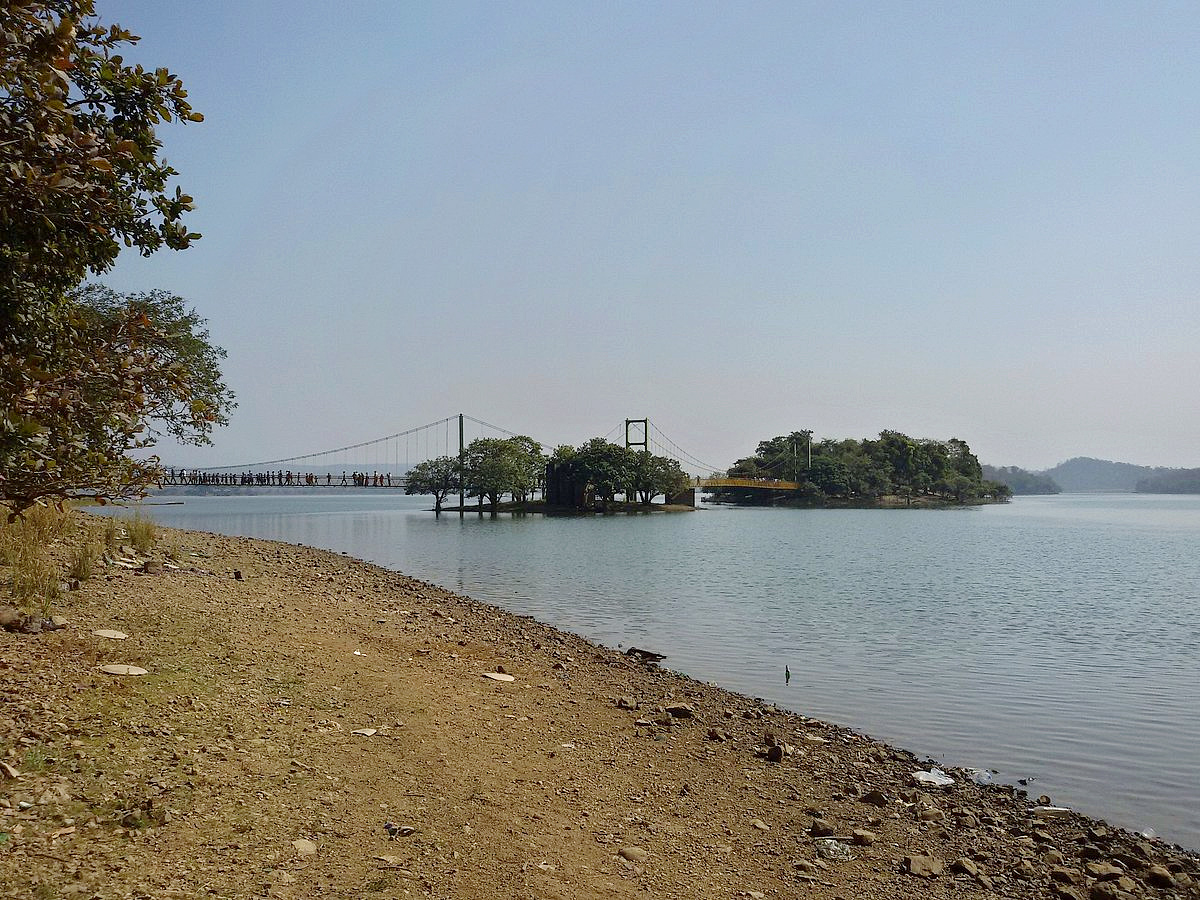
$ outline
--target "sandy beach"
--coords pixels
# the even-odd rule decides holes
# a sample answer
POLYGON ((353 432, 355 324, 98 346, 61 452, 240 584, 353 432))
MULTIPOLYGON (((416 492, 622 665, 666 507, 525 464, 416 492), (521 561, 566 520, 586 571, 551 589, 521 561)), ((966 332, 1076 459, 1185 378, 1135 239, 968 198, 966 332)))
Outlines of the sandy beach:
POLYGON ((657 897, 706 898, 1200 898, 1200 860, 1192 853, 1076 814, 1010 787, 978 785, 967 771, 947 769, 948 785, 920 780, 935 764, 848 730, 779 710, 388 570, 333 553, 265 541, 165 530, 149 560, 124 548, 55 607, 65 627, 36 634, 0 633, 0 898, 377 897, 496 898, 657 897), (109 664, 138 666, 145 675, 107 674, 109 664))

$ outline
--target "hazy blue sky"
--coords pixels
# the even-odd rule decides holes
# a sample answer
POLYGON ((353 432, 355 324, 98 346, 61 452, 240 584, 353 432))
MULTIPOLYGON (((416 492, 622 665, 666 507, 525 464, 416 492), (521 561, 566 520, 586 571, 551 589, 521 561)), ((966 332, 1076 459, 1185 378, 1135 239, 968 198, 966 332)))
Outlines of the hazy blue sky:
POLYGON ((104 280, 121 289, 165 288, 184 296, 207 318, 241 405, 211 449, 163 454, 186 464, 235 463, 339 446, 463 411, 551 443, 576 443, 643 415, 700 459, 726 465, 772 435, 810 427, 820 437, 867 437, 889 427, 918 437, 965 438, 985 462, 1041 468, 1079 454, 1157 465, 1200 466, 1200 3, 681 3, 97 2, 101 13, 144 37, 133 58, 181 74, 205 123, 165 129, 166 154, 199 207, 188 224, 205 236, 191 251, 123 260, 104 280))

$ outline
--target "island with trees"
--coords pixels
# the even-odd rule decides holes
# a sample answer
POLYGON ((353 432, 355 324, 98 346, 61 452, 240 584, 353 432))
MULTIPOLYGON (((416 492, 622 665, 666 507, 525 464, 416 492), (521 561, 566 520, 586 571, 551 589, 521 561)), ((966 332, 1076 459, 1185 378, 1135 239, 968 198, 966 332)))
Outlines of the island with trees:
POLYGON ((966 442, 954 437, 948 440, 915 439, 896 431, 882 431, 877 440, 829 439, 814 441, 811 430, 801 430, 759 442, 754 455, 737 461, 721 478, 714 478, 713 501, 743 505, 786 505, 808 507, 873 507, 956 506, 1007 501, 1013 493, 1007 485, 984 479, 981 465, 966 442), (744 486, 720 484, 741 479, 764 484, 778 482, 776 489, 750 484, 744 486))
POLYGON ((474 510, 481 513, 486 508, 492 515, 502 512, 589 512, 644 511, 678 507, 669 502, 675 493, 691 488, 691 480, 676 460, 616 444, 598 436, 577 447, 562 444, 548 456, 534 439, 522 435, 504 439, 482 438, 469 443, 460 458, 444 456, 422 462, 410 469, 406 477, 405 493, 433 496, 435 512, 461 507, 445 507, 446 499, 460 493, 475 501, 474 510), (667 502, 656 504, 655 499, 660 496, 667 502))

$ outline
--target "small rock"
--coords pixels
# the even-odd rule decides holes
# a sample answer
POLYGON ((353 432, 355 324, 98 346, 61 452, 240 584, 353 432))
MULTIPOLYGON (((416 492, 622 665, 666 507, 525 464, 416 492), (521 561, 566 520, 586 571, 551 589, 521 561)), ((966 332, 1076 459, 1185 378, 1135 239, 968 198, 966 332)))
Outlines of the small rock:
POLYGON ((711 740, 720 742, 724 742, 728 740, 728 736, 726 732, 720 729, 714 728, 710 728, 707 733, 707 737, 711 740))
POLYGON ((881 808, 887 806, 889 801, 886 795, 882 792, 878 790, 872 790, 863 794, 860 798, 861 802, 881 808))
POLYGON ((1090 900, 1127 900, 1130 896, 1130 894, 1120 889, 1115 882, 1097 882, 1091 886, 1089 893, 1090 900))
POLYGON ((689 704, 683 703, 668 706, 664 709, 672 718, 685 719, 689 719, 695 717, 695 709, 689 704))
POLYGON ((944 870, 944 862, 939 858, 931 855, 921 854, 914 854, 909 856, 905 856, 902 861, 902 870, 906 873, 917 877, 932 878, 940 876, 944 870))
POLYGON ((877 839, 876 833, 864 828, 854 828, 851 833, 852 840, 855 845, 867 846, 875 843, 877 839))
POLYGON ((782 761, 784 757, 784 746, 777 744, 773 744, 768 747, 765 757, 768 762, 778 763, 782 761))
POLYGON ((292 845, 301 856, 309 856, 317 853, 317 845, 312 841, 305 839, 293 840, 292 845))
POLYGON ((7 630, 16 630, 20 625, 22 621, 22 615, 17 609, 11 606, 0 606, 0 628, 7 630))
POLYGON ((127 676, 141 676, 149 674, 147 669, 131 665, 123 664, 108 664, 100 667, 100 671, 107 674, 127 676))
POLYGON ((813 837, 827 837, 836 834, 837 830, 833 824, 826 820, 817 817, 810 825, 809 832, 813 837))
POLYGON ((758 830, 765 831, 769 831, 771 827, 760 819, 756 818, 751 821, 751 826, 758 830))
POLYGON ((951 864, 950 868, 952 872, 967 875, 973 877, 979 876, 979 869, 976 863, 967 857, 960 857, 951 864))
POLYGON ((636 699, 626 696, 621 696, 616 701, 617 708, 631 711, 639 709, 639 705, 636 699))
POLYGON ((1172 888, 1176 886, 1176 878, 1168 869, 1161 865, 1154 865, 1147 870, 1145 878, 1148 883, 1157 887, 1172 888))
POLYGON ((97 629, 92 631, 93 635, 109 639, 118 640, 124 640, 128 638, 127 634, 120 631, 108 629, 97 629))
POLYGON ((142 569, 143 573, 153 575, 161 575, 164 571, 164 566, 161 560, 148 560, 143 564, 142 569))
POLYGON ((941 809, 934 807, 920 810, 918 814, 918 820, 926 822, 940 821, 945 818, 945 814, 941 809))
POLYGON ((648 859, 649 855, 648 851, 640 847, 634 846, 628 846, 618 849, 618 855, 629 862, 638 863, 644 862, 648 859))
POLYGON ((1126 873, 1123 869, 1108 862, 1093 861, 1086 864, 1085 869, 1088 875, 1101 881, 1114 881, 1126 873))
POLYGON ((1078 870, 1061 866, 1051 868, 1049 875, 1051 880, 1060 884, 1079 885, 1083 883, 1084 879, 1083 874, 1078 870))

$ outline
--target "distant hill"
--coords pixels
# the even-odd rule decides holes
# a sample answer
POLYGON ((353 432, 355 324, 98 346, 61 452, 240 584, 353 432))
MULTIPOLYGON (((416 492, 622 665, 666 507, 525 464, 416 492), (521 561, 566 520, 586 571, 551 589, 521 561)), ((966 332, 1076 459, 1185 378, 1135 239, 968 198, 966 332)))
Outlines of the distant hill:
POLYGON ((1101 491, 1132 492, 1138 489, 1139 480, 1166 474, 1177 470, 1150 467, 1086 457, 1076 457, 1037 474, 1051 478, 1066 492, 1096 492, 1101 491))
POLYGON ((1136 485, 1136 491, 1144 493, 1200 493, 1200 468, 1193 469, 1173 469, 1162 471, 1158 474, 1140 479, 1136 485))
POLYGON ((984 464, 982 467, 984 479, 1005 484, 1012 490, 1015 495, 1050 494, 1059 494, 1063 490, 1053 479, 1042 474, 1033 473, 1016 466, 996 467, 984 464))

